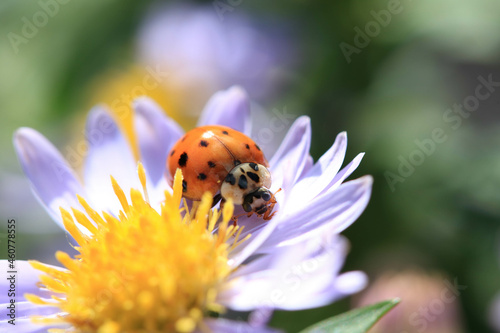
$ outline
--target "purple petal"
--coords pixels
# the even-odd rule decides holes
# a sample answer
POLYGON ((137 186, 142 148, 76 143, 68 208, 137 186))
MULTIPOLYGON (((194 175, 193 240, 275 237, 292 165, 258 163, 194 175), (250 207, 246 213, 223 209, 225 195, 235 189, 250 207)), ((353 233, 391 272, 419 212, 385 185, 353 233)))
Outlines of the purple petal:
POLYGON ((246 311, 260 307, 275 308, 289 310, 298 310, 325 305, 345 295, 358 291, 365 285, 366 279, 363 273, 358 273, 338 276, 347 251, 347 243, 343 238, 338 236, 331 230, 330 232, 315 238, 306 240, 294 245, 279 248, 268 254, 254 260, 233 274, 231 284, 232 288, 221 293, 219 301, 232 309, 246 311))
MULTIPOLYGON (((322 290, 315 290, 314 297, 311 297, 311 291, 309 291, 305 288, 296 292, 283 309, 292 311, 325 306, 345 297, 358 292, 365 288, 367 284, 367 277, 365 273, 358 271, 353 271, 338 275, 331 284, 324 284, 322 290)), ((319 286, 321 282, 316 278, 307 282, 311 286, 319 286)), ((327 272, 323 272, 323 274, 327 274, 327 272)))
POLYGON ((270 162, 271 168, 271 172, 273 175, 273 188, 280 187, 285 191, 298 180, 307 164, 311 139, 311 132, 310 119, 306 116, 302 116, 295 121, 292 125, 278 150, 272 158, 270 162))
POLYGON ((148 174, 148 178, 153 184, 157 184, 164 176, 168 154, 171 148, 184 133, 181 127, 174 121, 165 115, 162 109, 151 98, 143 97, 135 101, 134 106, 136 111, 135 118, 135 129, 137 134, 141 160, 144 164, 146 170, 148 174))
POLYGON ((332 228, 336 232, 341 232, 356 220, 361 214, 368 203, 370 197, 373 180, 371 176, 364 176, 364 177, 342 184, 338 189, 324 193, 307 205, 303 205, 298 210, 292 211, 296 208, 288 205, 281 210, 287 213, 280 217, 279 224, 276 229, 263 243, 258 251, 264 251, 267 249, 277 247, 281 242, 289 241, 295 238, 308 237, 308 233, 313 231, 320 232, 322 227, 332 228))
MULTIPOLYGON (((6 260, 0 260, 0 269, 7 274, 5 278, 0 280, 0 290, 8 291, 10 287, 10 279, 11 275, 15 275, 16 285, 16 315, 15 326, 11 325, 8 321, 11 319, 7 316, 9 310, 7 308, 11 303, 7 292, 0 294, 0 331, 5 332, 13 331, 11 327, 15 327, 16 332, 46 332, 50 328, 61 328, 61 324, 51 325, 46 325, 36 324, 31 321, 31 316, 36 316, 53 317, 62 312, 58 307, 45 305, 37 305, 25 300, 24 295, 26 293, 34 294, 50 302, 52 295, 63 297, 64 295, 54 293, 44 288, 39 288, 37 284, 40 275, 45 273, 35 269, 26 261, 19 260, 15 262, 15 269, 10 268, 10 263, 6 260), (17 273, 8 273, 13 270, 17 273)), ((56 266, 49 266, 56 269, 63 269, 56 266)))
POLYGON ((364 156, 364 153, 360 153, 345 167, 337 173, 333 179, 328 185, 325 189, 326 192, 330 192, 334 190, 340 186, 344 180, 348 177, 356 170, 364 156))
POLYGON ((267 307, 263 307, 255 310, 250 313, 248 317, 248 322, 253 326, 262 327, 267 326, 270 321, 271 320, 275 310, 267 307))
POLYGON ((250 123, 250 103, 247 93, 240 87, 234 86, 226 90, 215 93, 207 103, 199 118, 198 126, 209 125, 224 125, 249 135, 251 131, 250 123))
POLYGON ((301 173, 298 177, 297 180, 300 180, 308 174, 314 165, 314 161, 312 157, 313 156, 308 155, 305 162, 304 167, 301 173))
POLYGON ((342 274, 338 276, 335 282, 335 288, 340 291, 342 297, 349 295, 354 294, 362 290, 366 287, 368 283, 368 279, 367 275, 363 272, 359 271, 351 271, 342 274))
POLYGON ((347 147, 347 136, 345 132, 341 132, 337 137, 333 145, 317 162, 297 184, 295 184, 288 200, 297 200, 297 203, 304 202, 304 193, 307 193, 306 201, 312 200, 321 193, 324 189, 329 187, 335 177, 343 162, 347 147))
MULTIPOLYGON (((277 213, 275 217, 265 224, 262 224, 258 231, 258 232, 253 231, 252 236, 248 241, 242 243, 231 251, 231 257, 227 263, 232 267, 237 267, 244 261, 254 253, 262 244, 273 232, 277 226, 280 221, 279 218, 279 213, 277 213)), ((247 233, 243 231, 241 237, 245 237, 247 233)))
POLYGON ((33 323, 30 318, 16 318, 15 322, 15 326, 10 324, 7 319, 0 321, 0 331, 3 332, 28 333, 44 333, 48 332, 48 329, 55 328, 69 328, 68 325, 63 326, 59 325, 48 325, 33 323))
POLYGON ((24 172, 28 178, 35 194, 42 203, 44 207, 52 217, 64 229, 59 208, 79 207, 76 195, 86 196, 81 184, 73 170, 58 151, 45 137, 35 130, 28 128, 20 128, 14 135, 14 146, 24 172))
POLYGON ((172 193, 172 190, 170 186, 167 181, 167 177, 164 177, 159 180, 157 184, 154 184, 154 186, 149 186, 149 184, 147 185, 148 193, 150 201, 152 208, 159 212, 161 211, 161 204, 164 202, 165 198, 165 192, 166 190, 172 193))
POLYGON ((204 322, 210 329, 212 332, 223 333, 232 333, 236 332, 247 333, 279 333, 283 331, 267 327, 258 327, 252 326, 246 322, 229 320, 225 319, 205 319, 204 322))
MULTIPOLYGON (((52 315, 57 313, 61 313, 61 309, 55 306, 41 305, 35 304, 28 301, 16 301, 14 305, 15 309, 16 319, 27 318, 34 316, 47 316, 52 315)), ((0 305, 0 318, 6 318, 10 310, 8 307, 13 303, 4 303, 0 305)))
POLYGON ((120 209, 120 204, 113 191, 110 179, 111 175, 115 178, 127 195, 130 188, 141 188, 136 171, 136 162, 128 142, 119 129, 117 125, 110 115, 101 107, 96 107, 90 113, 87 120, 86 133, 89 148, 87 157, 85 163, 85 184, 87 192, 94 203, 102 210, 106 210, 113 213, 117 213, 120 209))
MULTIPOLYGON (((0 279, 0 290, 8 290, 10 287, 10 282, 8 279, 11 275, 15 275, 17 295, 23 295, 26 293, 30 293, 45 298, 50 298, 54 293, 46 289, 42 289, 37 286, 39 280, 39 276, 44 273, 33 268, 27 261, 17 260, 15 263, 15 268, 13 269, 17 273, 8 273, 12 271, 7 260, 0 260, 0 267, 6 276, 2 279, 0 279)), ((7 293, 0 293, 0 303, 6 303, 10 302, 10 297, 8 297, 7 293)), ((63 269, 56 266, 49 266, 58 269, 63 269)), ((23 296, 16 298, 24 300, 23 296)))

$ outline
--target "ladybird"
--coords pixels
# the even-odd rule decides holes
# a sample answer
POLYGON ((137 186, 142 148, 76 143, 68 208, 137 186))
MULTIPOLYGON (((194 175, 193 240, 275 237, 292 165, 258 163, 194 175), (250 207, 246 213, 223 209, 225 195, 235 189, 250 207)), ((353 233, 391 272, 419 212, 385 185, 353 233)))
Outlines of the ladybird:
POLYGON ((276 202, 273 195, 270 191, 271 181, 271 175, 268 169, 269 165, 261 149, 251 138, 240 132, 225 126, 217 125, 209 125, 196 128, 188 132, 174 145, 169 154, 167 162, 167 168, 169 172, 169 182, 172 183, 173 177, 179 167, 183 172, 183 196, 188 199, 199 201, 205 192, 210 192, 214 198, 214 205, 220 200, 232 199, 234 204, 241 205, 247 213, 254 213, 267 219, 273 216, 271 212, 276 202))

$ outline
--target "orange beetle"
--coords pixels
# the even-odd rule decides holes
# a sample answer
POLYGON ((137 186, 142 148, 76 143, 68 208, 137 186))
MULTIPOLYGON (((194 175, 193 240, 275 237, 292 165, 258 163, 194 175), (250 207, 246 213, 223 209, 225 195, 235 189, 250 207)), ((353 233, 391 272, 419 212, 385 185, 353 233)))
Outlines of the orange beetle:
POLYGON ((214 196, 214 205, 221 199, 224 201, 231 198, 234 204, 242 205, 243 209, 251 215, 253 213, 270 220, 272 210, 276 202, 273 195, 269 189, 271 185, 271 175, 268 169, 268 163, 261 149, 251 138, 240 132, 224 126, 216 125, 209 125, 196 128, 188 132, 175 144, 170 152, 167 162, 167 167, 170 174, 169 180, 172 180, 177 168, 181 168, 183 175, 183 196, 192 200, 201 200, 203 194, 208 191, 214 196))

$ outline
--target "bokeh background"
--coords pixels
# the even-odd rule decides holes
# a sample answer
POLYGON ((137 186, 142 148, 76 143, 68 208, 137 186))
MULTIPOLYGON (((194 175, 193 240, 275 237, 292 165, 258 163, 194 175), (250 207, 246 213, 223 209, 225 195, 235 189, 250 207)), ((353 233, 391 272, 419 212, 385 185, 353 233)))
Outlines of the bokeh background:
MULTIPOLYGON (((0 4, 0 222, 0 232, 5 230, 8 218, 16 218, 18 230, 18 258, 54 262, 53 253, 59 249, 70 251, 64 236, 32 196, 12 148, 12 133, 21 126, 34 127, 53 141, 78 170, 81 164, 84 117, 94 103, 108 103, 126 131, 131 125, 129 102, 142 93, 153 97, 186 128, 190 128, 211 93, 238 83, 247 90, 255 103, 251 106, 258 124, 277 117, 282 122, 270 132, 254 131, 258 141, 271 153, 293 118, 307 113, 313 120, 312 156, 316 159, 329 148, 338 132, 348 131, 349 142, 346 163, 363 150, 367 154, 354 176, 372 174, 375 180, 371 202, 362 217, 344 233, 352 245, 344 270, 364 270, 370 277, 369 291, 323 308, 292 313, 276 312, 271 324, 291 332, 356 306, 399 295, 403 301, 396 311, 372 332, 500 332, 500 303, 494 301, 500 293, 500 6, 499 0, 422 0, 266 1, 224 0, 174 3, 157 1, 107 0, 96 1, 54 0, 29 1, 3 0, 0 4)), ((5 248, 0 249, 0 258, 6 258, 5 248)))

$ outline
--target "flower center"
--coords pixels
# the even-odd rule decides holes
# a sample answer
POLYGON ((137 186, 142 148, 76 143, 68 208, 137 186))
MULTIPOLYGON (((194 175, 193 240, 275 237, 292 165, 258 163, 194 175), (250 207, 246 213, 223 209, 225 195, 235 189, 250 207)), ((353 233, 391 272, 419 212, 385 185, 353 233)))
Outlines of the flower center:
MULTIPOLYGON (((203 198, 194 216, 184 208, 180 209, 182 190, 182 176, 179 170, 175 176, 173 195, 166 191, 160 213, 153 209, 138 190, 131 189, 131 203, 128 202, 122 190, 112 178, 113 187, 123 209, 117 218, 105 213, 99 215, 80 197, 85 213, 73 209, 73 216, 61 208, 65 226, 78 243, 79 254, 74 258, 63 252, 57 252, 56 257, 67 269, 58 270, 33 261, 33 266, 47 274, 41 276, 41 283, 52 292, 63 293, 64 297, 54 297, 56 304, 65 314, 57 319, 71 324, 78 332, 191 332, 202 325, 201 319, 209 312, 223 312, 224 308, 216 301, 217 294, 231 270, 228 261, 229 252, 237 245, 241 230, 229 223, 233 210, 233 203, 227 202, 222 213, 210 209, 212 200, 208 192, 203 198), (90 238, 78 230, 77 223, 94 235, 90 238), (223 220, 218 225, 218 232, 213 231, 221 215, 223 220)), ((40 304, 50 304, 34 295, 26 295, 30 301, 40 304)), ((140 164, 139 175, 145 189, 144 170, 140 164)))

